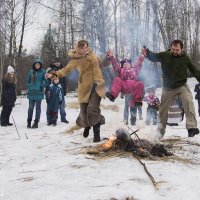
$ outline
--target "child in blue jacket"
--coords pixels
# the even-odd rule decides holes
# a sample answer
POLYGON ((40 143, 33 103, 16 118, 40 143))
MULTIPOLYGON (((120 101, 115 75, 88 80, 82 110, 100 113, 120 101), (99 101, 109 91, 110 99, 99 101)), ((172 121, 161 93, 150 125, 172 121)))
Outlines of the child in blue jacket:
POLYGON ((58 78, 55 78, 52 82, 47 88, 45 93, 46 97, 47 107, 47 113, 48 117, 47 121, 48 125, 51 125, 56 126, 57 124, 58 114, 58 110, 60 106, 61 105, 64 98, 64 94, 63 89, 60 83, 58 78))

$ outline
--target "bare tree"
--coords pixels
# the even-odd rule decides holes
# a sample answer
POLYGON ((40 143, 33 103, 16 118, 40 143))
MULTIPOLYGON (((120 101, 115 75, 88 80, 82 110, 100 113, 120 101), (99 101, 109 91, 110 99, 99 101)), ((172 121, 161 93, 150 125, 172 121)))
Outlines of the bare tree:
POLYGON ((110 30, 109 23, 109 19, 108 10, 105 8, 108 8, 108 2, 103 0, 91 1, 90 2, 86 0, 84 3, 82 15, 84 20, 83 23, 84 37, 88 40, 91 45, 91 47, 101 55, 104 55, 108 47, 108 34, 110 30), (85 29, 86 30, 88 31, 86 33, 85 29))

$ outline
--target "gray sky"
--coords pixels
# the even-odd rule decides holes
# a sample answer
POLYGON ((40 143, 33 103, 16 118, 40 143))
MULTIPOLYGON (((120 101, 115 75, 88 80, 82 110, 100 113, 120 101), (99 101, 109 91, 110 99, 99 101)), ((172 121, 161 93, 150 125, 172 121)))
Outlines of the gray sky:
POLYGON ((30 49, 37 47, 39 43, 43 38, 44 34, 45 34, 48 27, 49 23, 51 23, 50 12, 50 10, 39 6, 33 17, 33 24, 31 25, 29 25, 28 29, 27 27, 24 36, 23 45, 24 49, 27 49, 29 53, 32 50, 30 49))

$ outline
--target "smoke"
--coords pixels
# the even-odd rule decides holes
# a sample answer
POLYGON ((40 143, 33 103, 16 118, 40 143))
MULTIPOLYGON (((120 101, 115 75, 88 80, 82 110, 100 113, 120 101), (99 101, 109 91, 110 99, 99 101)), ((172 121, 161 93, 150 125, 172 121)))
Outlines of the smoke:
POLYGON ((161 87, 161 71, 158 65, 157 64, 147 60, 145 60, 143 64, 142 68, 139 74, 138 80, 140 80, 144 82, 145 88, 148 87, 152 87, 156 88, 161 87))
POLYGON ((72 82, 77 83, 79 75, 79 72, 75 69, 73 70, 69 73, 67 77, 70 82, 72 82))
POLYGON ((111 90, 112 82, 116 75, 111 65, 107 66, 109 67, 103 67, 102 69, 102 73, 105 80, 106 87, 106 91, 110 91, 111 90))
MULTIPOLYGON (((118 19, 119 25, 118 31, 119 45, 119 51, 118 55, 120 55, 119 59, 129 58, 133 60, 133 63, 136 63, 142 47, 145 46, 151 50, 155 51, 159 49, 160 42, 157 36, 159 31, 156 23, 155 22, 155 15, 150 5, 147 8, 147 4, 136 5, 136 1, 133 9, 131 3, 128 8, 127 5, 122 6, 121 9, 120 15, 118 19)), ((153 63, 145 59, 141 70, 139 74, 139 80, 143 81, 146 87, 154 87, 156 88, 161 86, 161 71, 157 63, 153 63)))

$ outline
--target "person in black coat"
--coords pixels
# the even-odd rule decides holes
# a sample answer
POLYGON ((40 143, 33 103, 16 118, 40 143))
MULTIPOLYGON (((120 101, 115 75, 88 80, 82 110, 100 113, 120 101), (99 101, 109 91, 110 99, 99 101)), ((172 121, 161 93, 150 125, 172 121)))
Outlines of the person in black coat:
POLYGON ((58 110, 63 101, 64 97, 63 90, 61 84, 59 84, 59 79, 57 78, 55 78, 52 82, 46 89, 46 93, 45 93, 47 105, 47 121, 48 125, 50 125, 57 126, 58 110))
POLYGON ((195 87, 194 92, 196 92, 195 98, 198 102, 198 113, 200 117, 200 83, 196 84, 195 87))
MULTIPOLYGON (((57 71, 63 68, 63 67, 59 58, 55 58, 54 62, 52 63, 46 71, 46 73, 48 73, 52 71, 57 71)), ((65 98, 64 98, 61 105, 59 106, 60 112, 61 122, 68 123, 69 123, 67 119, 66 120, 65 104, 65 98)), ((61 77, 63 78, 59 78, 59 82, 61 85, 63 90, 64 96, 66 95, 67 87, 67 81, 66 77, 61 77)), ((48 114, 48 110, 47 113, 47 124, 48 122, 48 118, 49 118, 48 114)), ((50 79, 49 81, 49 85, 51 83, 50 79)))
POLYGON ((13 68, 14 67, 8 66, 7 72, 2 80, 2 86, 1 103, 2 107, 1 116, 1 126, 9 126, 13 125, 13 124, 9 122, 9 119, 16 100, 16 91, 15 86, 16 88, 14 73, 15 72, 13 68))

